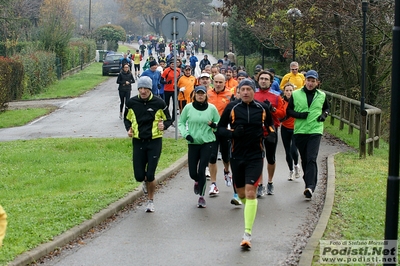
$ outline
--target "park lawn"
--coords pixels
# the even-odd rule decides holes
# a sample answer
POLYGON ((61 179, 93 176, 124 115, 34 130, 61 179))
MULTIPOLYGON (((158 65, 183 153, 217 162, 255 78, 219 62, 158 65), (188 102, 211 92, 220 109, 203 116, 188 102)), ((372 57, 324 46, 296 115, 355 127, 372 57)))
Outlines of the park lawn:
POLYGON ((26 124, 36 119, 37 118, 48 114, 54 110, 54 108, 26 108, 28 109, 9 110, 2 112, 0 112, 0 128, 5 128, 21 126, 26 124))
MULTIPOLYGON (((325 240, 380 240, 384 239, 384 234, 386 202, 386 196, 388 169, 388 144, 381 140, 379 149, 374 149, 374 156, 368 156, 364 159, 359 159, 359 151, 336 154, 334 159, 335 165, 335 197, 332 212, 326 229, 322 239, 325 240)), ((347 127, 342 131, 325 121, 325 130, 331 134, 340 138, 354 148, 358 148, 358 130, 355 130, 353 135, 347 135, 347 127)), ((314 251, 313 265, 323 265, 319 263, 319 247, 314 251)))
MULTIPOLYGON (((1 204, 7 213, 8 217, 8 225, 6 234, 0 254, 0 265, 4 265, 11 261, 18 255, 51 240, 56 236, 92 217, 96 213, 103 209, 110 204, 125 196, 139 185, 133 178, 132 161, 132 148, 131 139, 127 138, 118 139, 112 138, 86 139, 64 138, 0 142, 0 177, 1 204)), ((161 171, 186 154, 187 150, 186 140, 163 139, 163 149, 157 172, 161 171)))

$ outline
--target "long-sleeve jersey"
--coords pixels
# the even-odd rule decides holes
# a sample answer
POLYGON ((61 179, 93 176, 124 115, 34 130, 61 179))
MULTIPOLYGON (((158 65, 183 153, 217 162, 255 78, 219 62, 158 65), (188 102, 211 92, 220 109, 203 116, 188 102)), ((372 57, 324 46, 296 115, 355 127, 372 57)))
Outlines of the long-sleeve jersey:
POLYGON ((277 129, 280 125, 279 119, 283 118, 285 115, 285 111, 283 105, 283 101, 282 97, 270 89, 264 90, 257 88, 254 97, 254 99, 258 101, 263 102, 267 100, 271 103, 272 107, 276 108, 276 110, 275 111, 271 113, 274 123, 274 125, 277 129))
POLYGON ((150 94, 149 98, 145 100, 139 97, 141 95, 137 95, 129 99, 126 104, 124 124, 127 132, 132 126, 133 138, 147 140, 163 137, 162 136, 164 132, 158 129, 158 123, 161 119, 164 124, 164 130, 166 130, 172 123, 169 111, 164 101, 160 98, 150 94))
POLYGON ((219 119, 219 115, 216 107, 212 104, 207 103, 207 107, 202 110, 195 108, 196 102, 194 103, 190 103, 185 106, 181 114, 178 124, 178 128, 183 138, 186 138, 187 134, 193 136, 194 142, 190 144, 202 144, 211 142, 215 141, 216 138, 212 128, 208 124, 209 121, 216 123, 218 123, 219 119))
POLYGON ((270 126, 273 127, 273 121, 270 113, 265 104, 257 101, 253 101, 249 103, 244 103, 241 99, 228 104, 223 112, 218 125, 218 134, 232 139, 231 151, 231 157, 235 159, 251 160, 255 159, 264 158, 265 152, 263 141, 265 132, 270 126), (240 124, 244 129, 244 135, 236 138, 233 132, 240 124), (229 124, 232 130, 228 129, 229 124))

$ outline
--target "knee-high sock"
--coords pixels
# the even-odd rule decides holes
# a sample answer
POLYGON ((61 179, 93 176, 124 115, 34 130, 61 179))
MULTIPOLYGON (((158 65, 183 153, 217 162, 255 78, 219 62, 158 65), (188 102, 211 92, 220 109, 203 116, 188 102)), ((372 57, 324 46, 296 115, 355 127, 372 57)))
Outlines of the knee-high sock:
POLYGON ((247 199, 246 202, 244 210, 244 214, 245 232, 251 234, 252 230, 257 211, 258 200, 256 199, 247 199))

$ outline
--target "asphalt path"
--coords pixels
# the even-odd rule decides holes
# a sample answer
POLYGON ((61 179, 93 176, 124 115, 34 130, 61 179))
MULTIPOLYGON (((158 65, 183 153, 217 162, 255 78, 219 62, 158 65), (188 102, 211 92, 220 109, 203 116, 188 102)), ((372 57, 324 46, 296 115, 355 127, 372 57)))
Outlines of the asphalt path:
MULTIPOLYGON (((314 214, 315 205, 303 197, 304 184, 302 179, 287 181, 289 171, 286 162, 280 137, 277 153, 277 166, 274 179, 275 195, 261 197, 258 202, 258 211, 253 230, 252 248, 250 252, 241 251, 239 244, 244 231, 243 206, 237 207, 230 204, 233 188, 225 186, 223 179, 222 162, 218 162, 219 172, 216 180, 221 193, 216 197, 206 197, 207 208, 201 210, 196 207, 197 197, 193 192, 193 182, 189 176, 187 167, 184 167, 155 194, 155 213, 145 213, 144 206, 139 205, 124 213, 105 230, 86 240, 84 244, 70 250, 63 251, 61 255, 45 261, 42 265, 199 265, 289 265, 288 258, 293 255, 297 239, 309 225, 309 216, 314 214)), ((119 100, 115 75, 91 91, 77 98, 48 101, 46 103, 59 107, 56 111, 24 126, 0 130, 0 141, 43 138, 86 137, 127 137, 123 123, 118 117, 119 100)), ((328 155, 341 150, 341 148, 323 139, 318 160, 321 170, 328 155)), ((165 137, 175 138, 175 128, 171 127, 165 132, 165 137)), ((323 197, 322 192, 317 188, 314 198, 323 197)), ((133 85, 132 95, 137 94, 136 85, 133 85)))

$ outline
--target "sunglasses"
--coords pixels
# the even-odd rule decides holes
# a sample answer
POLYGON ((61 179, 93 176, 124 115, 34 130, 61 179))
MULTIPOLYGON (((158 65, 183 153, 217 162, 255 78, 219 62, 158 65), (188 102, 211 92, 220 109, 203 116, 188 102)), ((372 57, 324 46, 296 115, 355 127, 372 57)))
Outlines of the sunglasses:
POLYGON ((290 70, 294 71, 297 71, 299 69, 297 68, 295 68, 290 70))

